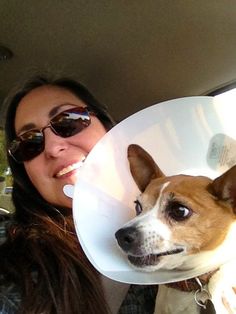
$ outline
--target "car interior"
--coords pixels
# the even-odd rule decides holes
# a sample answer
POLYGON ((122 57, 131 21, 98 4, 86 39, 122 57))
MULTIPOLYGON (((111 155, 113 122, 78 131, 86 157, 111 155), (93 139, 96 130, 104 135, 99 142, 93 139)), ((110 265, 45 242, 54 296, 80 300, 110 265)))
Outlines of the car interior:
POLYGON ((1 31, 0 50, 0 176, 0 209, 4 215, 13 210, 10 198, 11 192, 11 177, 6 159, 4 143, 4 127, 6 111, 4 100, 11 89, 24 79, 35 74, 47 73, 77 79, 93 93, 100 102, 104 103, 115 120, 119 122, 136 112, 149 106, 172 99, 191 96, 209 95, 214 96, 235 87, 236 77, 235 53, 236 49, 236 3, 225 0, 203 1, 185 0, 109 1, 83 1, 79 0, 61 1, 34 0, 14 1, 2 0, 0 4, 0 26, 1 31))

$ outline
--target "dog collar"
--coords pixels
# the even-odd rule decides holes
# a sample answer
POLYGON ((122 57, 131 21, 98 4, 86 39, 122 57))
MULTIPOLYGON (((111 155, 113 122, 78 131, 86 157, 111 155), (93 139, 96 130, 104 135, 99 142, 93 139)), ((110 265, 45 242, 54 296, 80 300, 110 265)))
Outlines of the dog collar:
MULTIPOLYGON (((177 282, 167 283, 165 285, 171 288, 186 292, 197 291, 199 288, 199 282, 195 279, 197 278, 192 278, 190 279, 177 282)), ((200 281, 202 285, 203 286, 207 285, 211 277, 216 273, 218 269, 216 269, 216 270, 208 272, 202 275, 197 277, 200 281)))

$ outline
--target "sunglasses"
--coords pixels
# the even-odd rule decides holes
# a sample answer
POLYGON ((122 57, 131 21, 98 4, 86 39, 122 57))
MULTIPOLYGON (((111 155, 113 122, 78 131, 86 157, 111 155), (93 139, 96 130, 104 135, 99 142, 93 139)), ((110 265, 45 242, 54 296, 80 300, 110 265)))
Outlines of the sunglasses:
POLYGON ((14 140, 10 144, 8 150, 9 155, 18 163, 31 160, 37 156, 44 151, 45 143, 44 129, 50 128, 54 134, 64 138, 70 137, 80 132, 89 126, 91 122, 90 114, 89 110, 85 107, 74 107, 61 112, 53 117, 50 121, 48 125, 40 129, 36 129, 27 131, 19 136, 14 140))

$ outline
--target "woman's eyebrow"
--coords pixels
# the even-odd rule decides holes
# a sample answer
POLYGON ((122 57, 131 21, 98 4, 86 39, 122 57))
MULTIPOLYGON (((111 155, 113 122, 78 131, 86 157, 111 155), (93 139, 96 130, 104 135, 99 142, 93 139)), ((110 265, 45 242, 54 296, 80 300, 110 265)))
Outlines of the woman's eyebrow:
MULTIPOLYGON (((63 103, 61 104, 56 106, 51 109, 48 114, 48 117, 51 118, 55 116, 63 106, 71 105, 76 106, 76 105, 69 103, 63 103)), ((37 126, 33 123, 28 123, 26 124, 20 128, 18 132, 16 133, 20 134, 29 130, 35 129, 36 127, 37 126)))
POLYGON ((20 135, 20 134, 24 132, 35 128, 37 126, 33 123, 29 123, 25 125, 20 128, 17 133, 20 135))
POLYGON ((55 116, 59 111, 60 108, 61 110, 61 107, 70 105, 75 106, 76 106, 75 104, 67 103, 63 103, 61 104, 56 106, 51 109, 48 114, 49 118, 51 118, 55 116))

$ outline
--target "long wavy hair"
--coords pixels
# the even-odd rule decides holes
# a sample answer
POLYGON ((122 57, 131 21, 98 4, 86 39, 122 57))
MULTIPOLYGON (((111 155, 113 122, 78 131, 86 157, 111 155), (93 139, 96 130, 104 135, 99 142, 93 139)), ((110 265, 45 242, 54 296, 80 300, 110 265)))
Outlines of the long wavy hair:
MULTIPOLYGON (((0 248, 1 272, 3 276, 0 276, 1 280, 14 283, 19 290, 21 299, 19 313, 36 314, 43 313, 68 314, 81 313, 98 314, 109 313, 99 275, 83 253, 76 236, 72 216, 67 210, 52 205, 43 199, 31 182, 28 177, 23 164, 16 163, 12 158, 7 157, 13 178, 13 188, 12 197, 15 208, 14 218, 7 232, 7 240, 0 248)), ((38 76, 24 83, 24 85, 12 92, 3 104, 8 107, 7 112, 5 129, 7 146, 16 137, 14 123, 17 106, 23 97, 35 88, 46 85, 59 87, 68 90, 85 103, 93 111, 108 131, 115 124, 104 105, 100 104, 86 88, 75 80, 66 78, 54 79, 38 76)))

